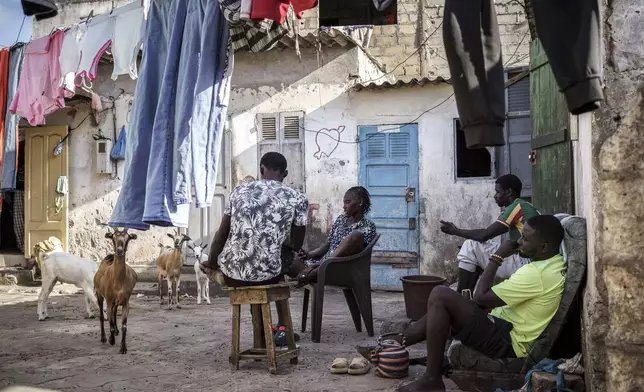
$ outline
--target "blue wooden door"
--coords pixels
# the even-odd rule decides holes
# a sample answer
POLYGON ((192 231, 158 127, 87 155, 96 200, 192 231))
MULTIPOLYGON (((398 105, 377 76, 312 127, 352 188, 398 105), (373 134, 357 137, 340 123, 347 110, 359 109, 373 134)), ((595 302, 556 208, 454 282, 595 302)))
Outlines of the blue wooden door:
POLYGON ((418 128, 416 124, 400 126, 389 125, 359 127, 359 181, 371 194, 372 208, 368 218, 374 222, 381 237, 376 247, 372 265, 372 289, 397 290, 402 288, 400 280, 401 276, 418 273, 418 180, 419 176, 418 135, 418 128))

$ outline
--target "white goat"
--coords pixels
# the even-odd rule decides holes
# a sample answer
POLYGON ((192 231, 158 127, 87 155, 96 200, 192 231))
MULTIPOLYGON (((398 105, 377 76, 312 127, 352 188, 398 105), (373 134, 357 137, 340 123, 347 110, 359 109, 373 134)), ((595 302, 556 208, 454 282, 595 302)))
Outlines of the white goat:
POLYGON ((187 235, 182 235, 177 231, 176 236, 170 233, 166 234, 174 241, 174 248, 162 248, 160 253, 156 261, 156 266, 158 278, 160 304, 163 305, 162 288, 162 284, 163 278, 166 278, 168 286, 168 309, 172 309, 173 300, 177 308, 180 309, 179 299, 179 295, 181 268, 183 265, 183 258, 181 251, 183 243, 191 240, 187 235), (173 281, 176 285, 174 296, 174 300, 172 291, 173 281))
POLYGON ((57 282, 72 284, 84 290, 87 318, 94 318, 91 308, 92 304, 98 309, 97 299, 94 293, 94 276, 98 268, 98 264, 91 260, 86 259, 64 252, 53 252, 45 255, 41 262, 42 286, 39 296, 37 312, 39 321, 44 320, 49 317, 47 311, 47 305, 48 297, 57 282))
POLYGON ((209 280, 207 275, 201 271, 200 267, 200 263, 208 260, 208 254, 203 253, 208 246, 208 244, 200 243, 202 244, 192 246, 188 245, 188 246, 193 252, 196 259, 194 266, 195 273, 196 277, 197 287, 197 304, 201 304, 202 297, 204 298, 207 304, 212 304, 209 295, 209 280))

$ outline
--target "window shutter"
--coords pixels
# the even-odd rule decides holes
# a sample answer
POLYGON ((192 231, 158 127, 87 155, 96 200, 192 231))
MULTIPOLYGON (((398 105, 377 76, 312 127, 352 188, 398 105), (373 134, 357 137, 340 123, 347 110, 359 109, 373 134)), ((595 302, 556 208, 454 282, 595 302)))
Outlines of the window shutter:
POLYGON ((305 192, 305 181, 306 183, 304 156, 304 111, 296 111, 294 112, 284 112, 279 114, 279 127, 281 135, 280 142, 281 152, 287 160, 289 173, 284 182, 287 185, 301 192, 305 192))
MULTIPOLYGON (((517 112, 523 112, 530 111, 530 86, 529 75, 519 81, 508 87, 508 113, 517 112)), ((508 72, 507 76, 508 80, 518 75, 521 72, 508 72)))
POLYGON ((278 135, 278 121, 279 119, 277 114, 271 113, 273 114, 257 114, 257 122, 259 139, 258 146, 258 167, 257 171, 258 177, 260 172, 259 167, 259 161, 263 155, 269 152, 280 152, 280 147, 278 135))

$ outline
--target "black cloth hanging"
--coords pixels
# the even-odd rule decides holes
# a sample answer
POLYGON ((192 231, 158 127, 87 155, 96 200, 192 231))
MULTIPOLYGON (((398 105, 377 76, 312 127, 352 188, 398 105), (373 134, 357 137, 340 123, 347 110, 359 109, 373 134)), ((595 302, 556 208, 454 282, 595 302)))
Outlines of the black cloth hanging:
POLYGON ((34 16, 36 20, 41 20, 53 17, 58 14, 58 8, 54 1, 55 0, 20 0, 23 8, 23 13, 27 16, 34 16))

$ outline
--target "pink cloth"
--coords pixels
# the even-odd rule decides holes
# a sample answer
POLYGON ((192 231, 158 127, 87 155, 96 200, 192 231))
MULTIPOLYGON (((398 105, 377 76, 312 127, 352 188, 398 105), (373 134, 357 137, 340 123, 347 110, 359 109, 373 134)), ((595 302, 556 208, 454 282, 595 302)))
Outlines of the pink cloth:
POLYGON ((59 58, 65 33, 61 30, 56 30, 53 34, 30 42, 26 47, 21 71, 18 84, 18 88, 10 107, 10 111, 28 120, 29 124, 33 126, 45 123, 45 116, 65 106, 64 97, 64 89, 59 84, 61 73, 59 58))

